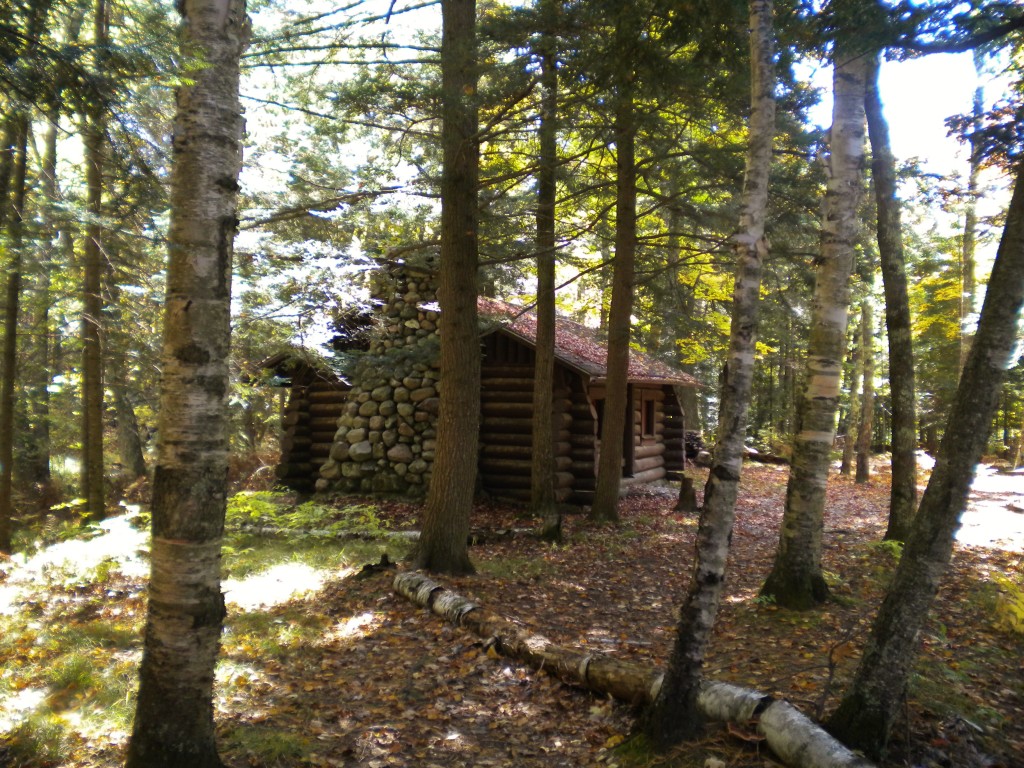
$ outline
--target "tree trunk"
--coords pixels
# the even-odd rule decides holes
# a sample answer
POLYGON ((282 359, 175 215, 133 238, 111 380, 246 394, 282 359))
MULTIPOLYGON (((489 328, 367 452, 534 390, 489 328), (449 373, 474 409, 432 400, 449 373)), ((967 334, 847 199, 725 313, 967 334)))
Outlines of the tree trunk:
POLYGON ((415 558, 416 566, 443 573, 462 574, 474 572, 466 544, 475 487, 480 414, 480 355, 477 313, 479 145, 477 119, 476 13, 474 0, 442 0, 443 159, 440 283, 438 297, 441 309, 440 330, 440 410, 437 429, 437 450, 424 515, 421 538, 415 558))
MULTIPOLYGON (((134 408, 129 398, 128 389, 123 385, 111 385, 117 422, 117 445, 119 460, 129 478, 134 479, 145 476, 147 471, 142 441, 134 408)), ((117 370, 125 371, 123 366, 116 366, 112 365, 111 369, 115 376, 117 370)))
POLYGON ((951 557, 956 530, 967 501, 976 466, 985 446, 989 429, 1016 340, 1018 322, 1024 300, 1024 164, 1019 164, 1007 219, 989 283, 977 331, 957 391, 935 465, 891 586, 878 614, 853 683, 829 722, 831 730, 853 746, 875 756, 884 752, 893 723, 899 711, 911 669, 919 647, 918 638, 951 557))
POLYGON ((849 355, 849 366, 851 370, 849 385, 849 393, 850 403, 846 419, 842 458, 840 469, 840 474, 847 476, 851 475, 854 465, 856 442, 856 430, 860 422, 861 404, 861 385, 864 361, 861 352, 861 344, 859 340, 862 335, 859 325, 854 332, 854 343, 849 355))
POLYGON ((136 479, 147 474, 147 469, 141 436, 129 386, 131 375, 128 362, 130 343, 128 335, 118 330, 122 325, 121 293, 115 275, 108 272, 109 282, 106 293, 110 319, 110 331, 105 335, 107 364, 110 374, 110 384, 116 419, 116 437, 118 457, 120 463, 129 478, 136 479))
POLYGON ((628 398, 629 349, 634 288, 637 216, 636 211, 635 116, 634 112, 631 51, 635 41, 631 32, 632 8, 624 4, 616 33, 624 60, 620 64, 622 72, 617 85, 614 131, 617 174, 615 248, 611 302, 608 319, 606 391, 596 486, 590 516, 593 521, 617 522, 626 424, 632 419, 632 408, 628 398))
POLYGON ((152 511, 151 578, 137 708, 126 762, 128 768, 221 768, 214 733, 212 689, 225 608, 220 586, 220 554, 226 504, 228 443, 227 428, 228 367, 233 240, 237 224, 237 181, 241 165, 243 123, 239 98, 239 61, 250 31, 243 0, 187 0, 182 4, 181 55, 187 60, 200 50, 207 65, 192 71, 190 84, 178 86, 170 196, 169 261, 164 323, 158 457, 154 480, 152 511))
POLYGON ((840 38, 834 42, 834 117, 831 131, 829 172, 824 205, 821 252, 818 260, 806 364, 806 379, 798 407, 799 411, 784 516, 775 563, 761 593, 774 597, 780 606, 805 610, 827 599, 828 591, 821 568, 824 503, 835 428, 850 298, 849 280, 853 267, 854 247, 859 231, 857 216, 864 158, 864 108, 867 58, 840 38))
MULTIPOLYGON (((969 139, 971 149, 964 228, 961 251, 960 349, 959 365, 961 373, 966 362, 972 339, 971 327, 976 301, 976 262, 975 258, 977 234, 977 202, 979 195, 981 163, 984 149, 981 131, 984 115, 984 89, 979 85, 974 92, 972 110, 972 131, 969 139)), ((973 57, 976 75, 980 80, 983 52, 975 48, 973 57)))
MULTIPOLYGON (((556 645, 543 636, 531 633, 502 617, 442 587, 419 573, 405 572, 395 576, 393 590, 414 603, 492 643, 496 652, 548 673, 566 682, 633 704, 649 704, 658 696, 663 677, 649 667, 608 657, 602 654, 556 645)), ((701 718, 739 723, 748 726, 754 722, 770 748, 788 765, 798 768, 870 768, 872 764, 848 750, 812 721, 786 702, 730 684, 702 681, 696 704, 701 718)))
POLYGON ((863 360, 863 371, 861 405, 857 442, 855 483, 867 483, 870 479, 870 462, 873 427, 874 399, 874 356, 873 339, 874 333, 872 305, 869 296, 863 299, 861 311, 861 352, 863 360))
MULTIPOLYGON (((12 552, 13 480, 13 449, 14 445, 15 387, 18 358, 17 354, 19 306, 21 287, 22 254, 26 195, 27 153, 30 124, 27 115, 18 114, 13 117, 13 166, 11 176, 10 207, 6 214, 9 249, 6 268, 3 345, 1 362, 3 376, 0 382, 0 552, 8 553, 12 552)), ((0 202, 7 208, 5 200, 0 202)))
POLYGON ((717 441, 705 490, 697 537, 696 560, 677 624, 676 637, 662 686, 641 726, 656 748, 662 750, 699 733, 703 716, 698 702, 702 685, 704 660, 720 604, 734 520, 754 373, 761 274, 768 247, 764 232, 775 122, 773 1, 751 0, 749 5, 752 89, 748 147, 739 228, 733 239, 736 265, 729 352, 721 395, 717 441))
MULTIPOLYGON (((29 386, 29 393, 32 427, 29 474, 32 482, 39 484, 46 496, 51 482, 50 388, 53 378, 50 342, 52 331, 50 313, 53 298, 51 292, 51 272, 55 266, 61 238, 68 237, 66 224, 57 214, 61 194, 57 182, 58 140, 60 110, 55 108, 51 112, 44 142, 45 148, 40 182, 46 206, 43 216, 49 240, 44 247, 44 255, 36 276, 36 309, 34 313, 33 334, 36 340, 37 372, 29 386)), ((69 26, 69 39, 78 38, 73 21, 69 26)))
POLYGON ((531 504, 533 511, 542 519, 540 534, 544 540, 561 541, 562 519, 555 497, 554 476, 554 427, 553 423, 555 352, 556 179, 557 157, 557 39, 555 34, 560 0, 547 0, 541 6, 543 30, 539 46, 542 88, 539 133, 538 183, 536 225, 537 269, 537 321, 532 419, 533 425, 531 504))
POLYGON ((866 113, 872 152, 872 168, 877 210, 877 237, 885 300, 886 327, 889 355, 889 379, 891 396, 892 472, 889 518, 885 539, 906 540, 917 505, 917 483, 916 460, 917 436, 914 369, 910 313, 899 201, 897 195, 895 165, 877 84, 878 60, 876 56, 869 72, 866 105, 866 113))
MULTIPOLYGON (((105 512, 105 480, 103 442, 104 387, 103 378, 102 338, 103 322, 102 282, 103 266, 103 172, 105 149, 105 111, 104 94, 100 93, 86 107, 82 129, 86 172, 87 208, 89 215, 84 244, 84 261, 81 329, 82 351, 82 432, 81 495, 85 501, 86 515, 92 520, 102 519, 105 512)), ((95 73, 98 81, 104 75, 105 47, 107 43, 107 13, 106 0, 96 0, 94 21, 95 73)))

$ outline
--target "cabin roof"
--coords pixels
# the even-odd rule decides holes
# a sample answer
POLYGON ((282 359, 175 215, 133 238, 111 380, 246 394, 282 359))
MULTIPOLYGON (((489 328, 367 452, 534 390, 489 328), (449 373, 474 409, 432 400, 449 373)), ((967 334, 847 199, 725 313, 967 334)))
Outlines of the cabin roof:
MULTIPOLYGON (((556 314, 555 343, 555 358, 564 365, 598 382, 607 378, 607 345, 598 338, 595 330, 563 316, 556 314)), ((478 297, 478 311, 481 317, 494 321, 496 325, 489 332, 503 332, 518 338, 532 348, 536 346, 537 320, 534 310, 491 298, 478 297)), ((698 387, 699 383, 694 377, 631 348, 629 363, 629 381, 633 383, 698 387)))

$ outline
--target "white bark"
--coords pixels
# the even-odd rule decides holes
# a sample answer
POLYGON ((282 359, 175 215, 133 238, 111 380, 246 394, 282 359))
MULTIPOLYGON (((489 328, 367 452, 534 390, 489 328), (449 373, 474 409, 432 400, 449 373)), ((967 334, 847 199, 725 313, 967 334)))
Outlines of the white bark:
POLYGON ((749 139, 738 234, 733 237, 736 266, 730 337, 730 351, 722 387, 718 435, 713 462, 706 485, 697 539, 697 557, 677 626, 677 634, 662 690, 644 719, 644 731, 658 748, 664 749, 699 732, 700 720, 695 713, 703 663, 722 597, 743 457, 754 370, 761 276, 768 245, 764 232, 775 124, 775 91, 773 7, 771 0, 750 0, 751 100, 749 139))
POLYGON ((852 273, 855 243, 859 232, 858 210, 864 163, 866 75, 870 57, 836 40, 834 58, 834 106, 830 148, 829 176, 825 196, 820 255, 818 259, 806 364, 806 385, 798 403, 800 432, 795 437, 785 511, 775 563, 763 589, 783 607, 806 610, 827 598, 829 592, 821 571, 822 540, 825 492, 835 431, 850 298, 849 278, 852 273))

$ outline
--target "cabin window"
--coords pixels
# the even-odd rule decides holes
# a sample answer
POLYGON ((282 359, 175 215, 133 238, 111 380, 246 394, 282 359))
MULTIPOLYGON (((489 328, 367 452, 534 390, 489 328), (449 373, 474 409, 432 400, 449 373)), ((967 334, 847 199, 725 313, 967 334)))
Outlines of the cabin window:
POLYGON ((641 402, 641 432, 643 437, 655 437, 656 412, 656 401, 648 397, 642 397, 641 402))

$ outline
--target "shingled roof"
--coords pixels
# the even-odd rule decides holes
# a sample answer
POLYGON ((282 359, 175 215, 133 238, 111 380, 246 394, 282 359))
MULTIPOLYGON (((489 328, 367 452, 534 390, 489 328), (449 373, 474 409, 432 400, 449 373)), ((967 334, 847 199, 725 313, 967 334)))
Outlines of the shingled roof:
MULTIPOLYGON (((607 347, 597 336, 595 330, 560 315, 556 315, 555 342, 555 358, 568 367, 599 382, 607 377, 607 347)), ((482 319, 495 321, 495 327, 488 332, 504 332, 516 337, 531 347, 536 347, 537 319, 533 310, 491 298, 478 297, 478 311, 482 319)), ((631 383, 636 383, 698 387, 700 383, 690 375, 635 350, 630 349, 629 378, 631 383)))

